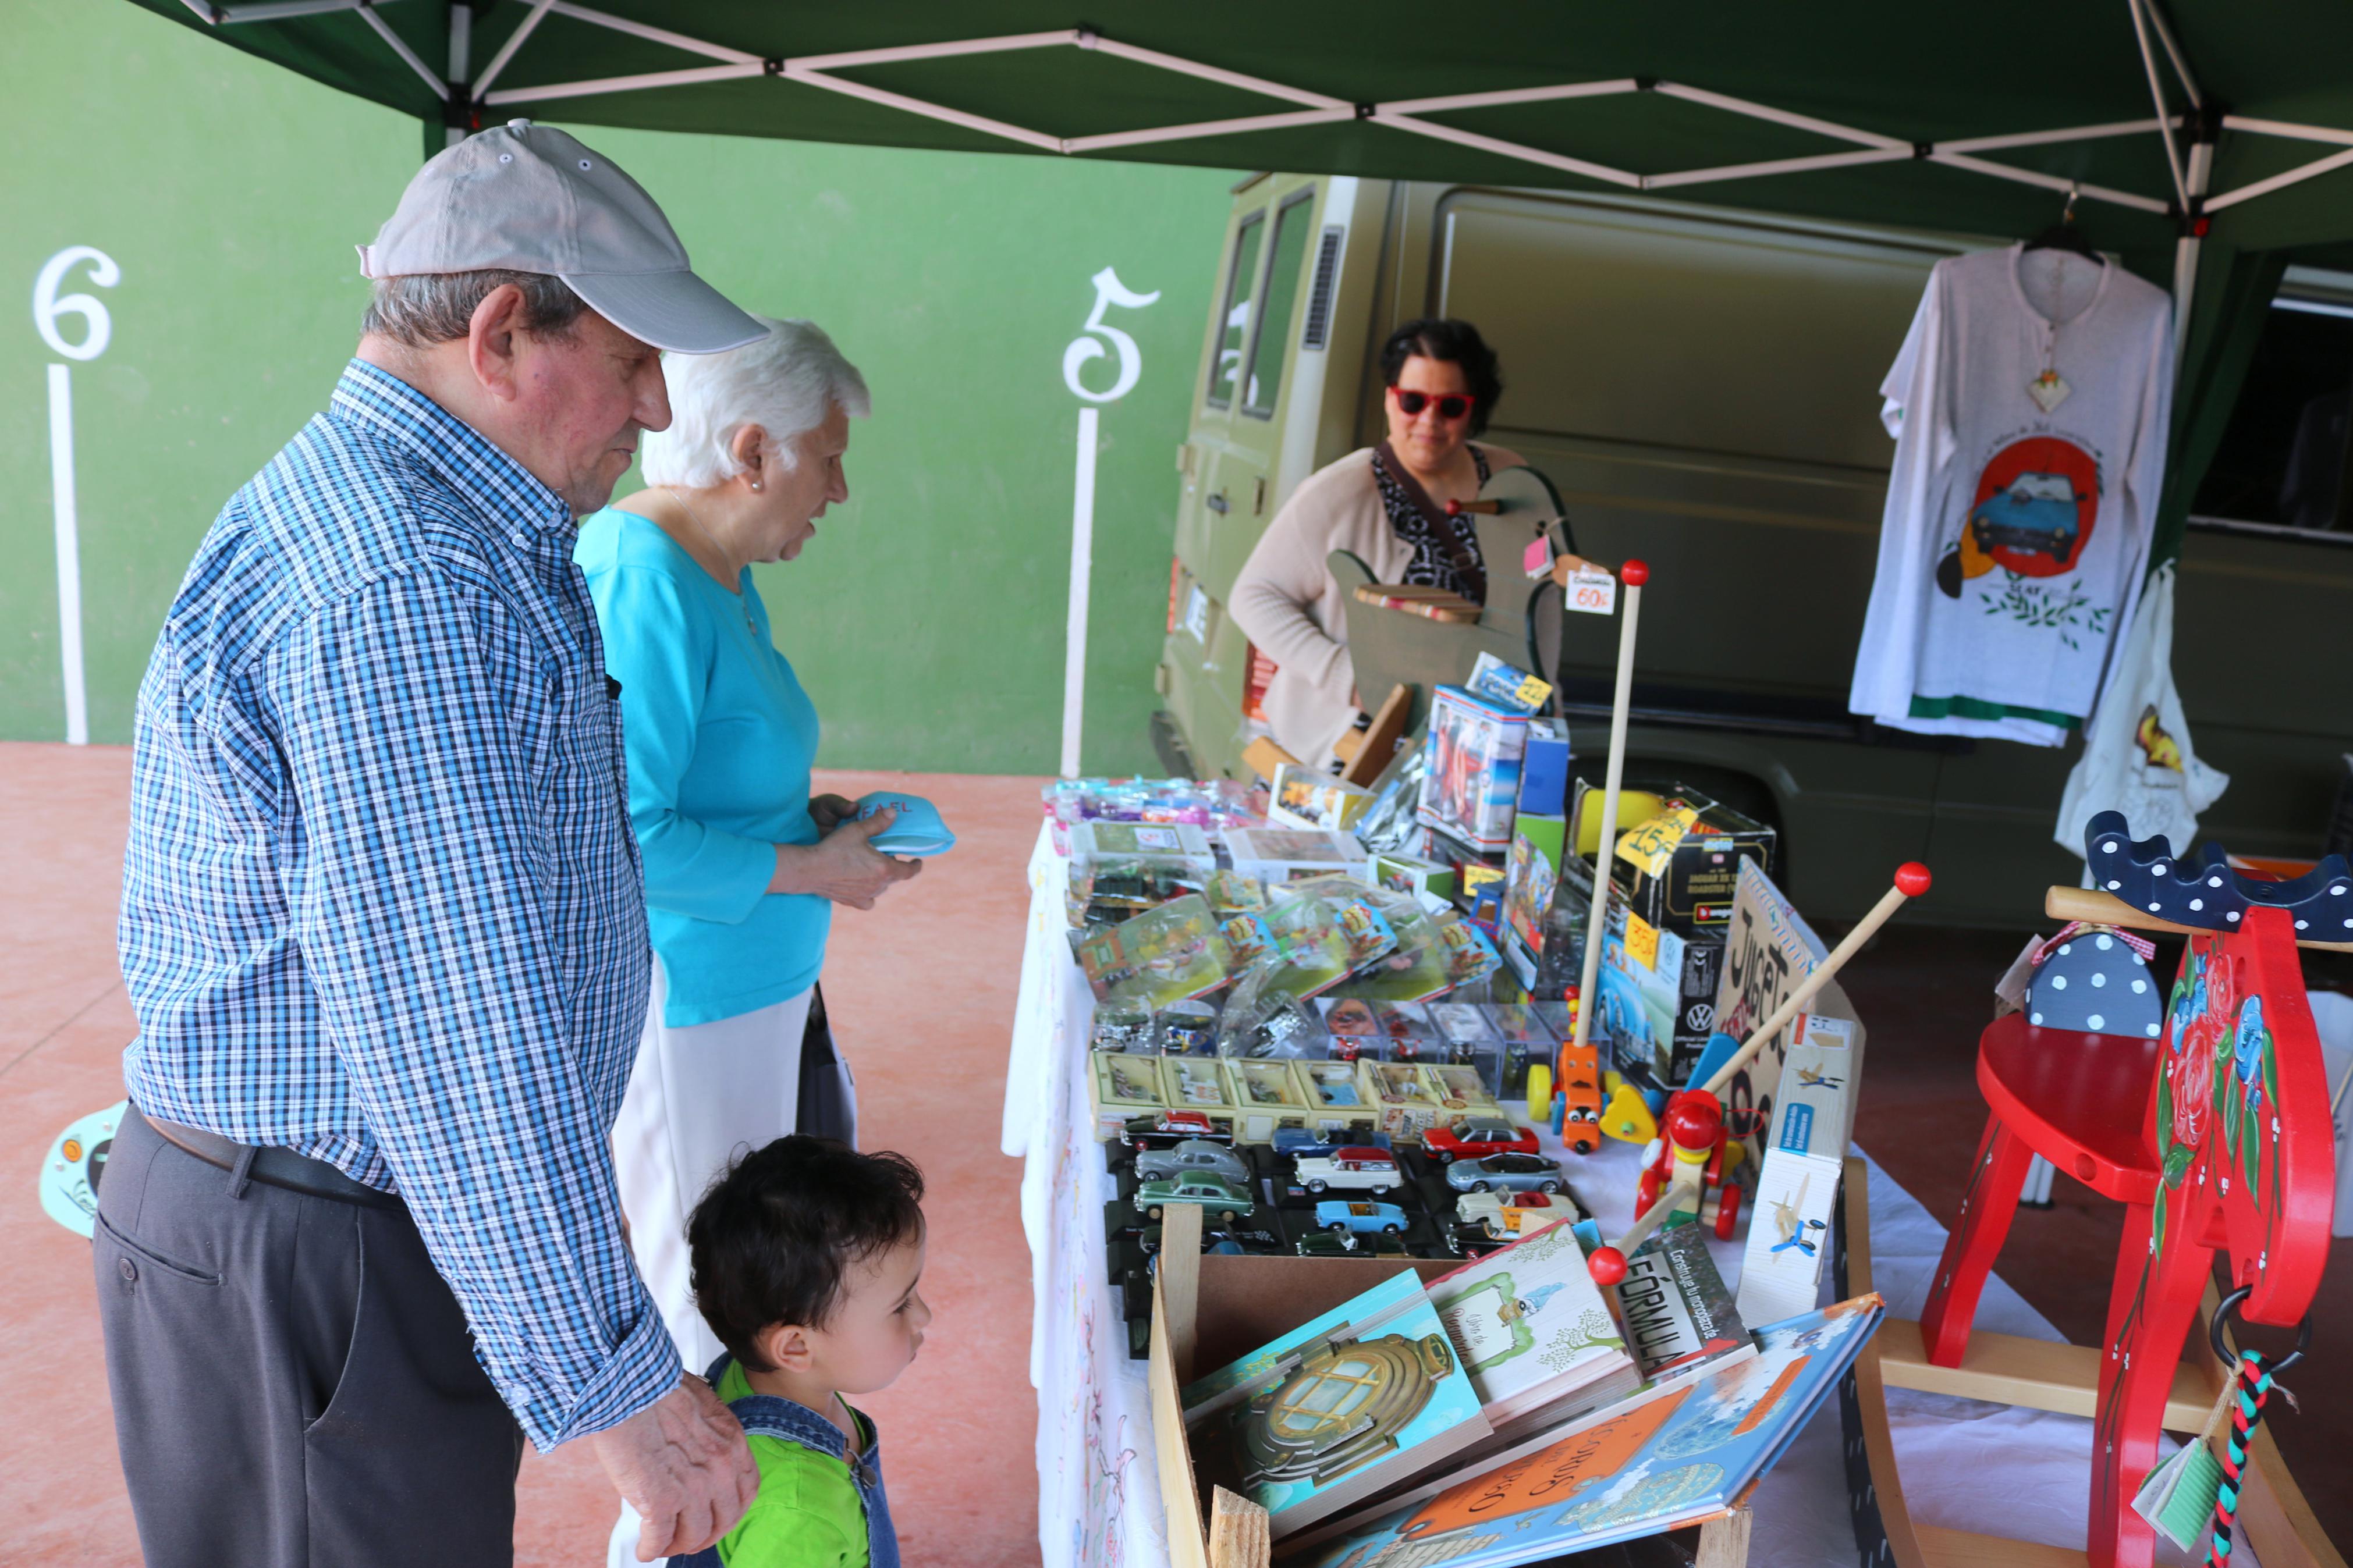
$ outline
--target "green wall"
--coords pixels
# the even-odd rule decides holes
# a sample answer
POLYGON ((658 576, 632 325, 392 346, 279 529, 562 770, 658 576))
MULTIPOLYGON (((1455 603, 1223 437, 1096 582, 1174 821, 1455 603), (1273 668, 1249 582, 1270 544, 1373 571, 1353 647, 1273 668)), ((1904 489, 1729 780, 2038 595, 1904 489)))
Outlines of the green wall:
MULTIPOLYGON (((1102 409, 1084 764, 1088 771, 1150 770, 1151 677, 1164 623, 1180 442, 1232 177, 1221 172, 590 130, 581 132, 660 199, 706 277, 746 307, 823 323, 870 379, 875 416, 856 426, 848 465, 853 493, 797 563, 760 569, 779 638, 825 716, 824 764, 965 772, 1052 772, 1058 757, 1077 410, 1060 363, 1095 300, 1091 277, 1106 266, 1157 303, 1106 317, 1135 338, 1145 368, 1134 393, 1102 409)), ((102 356, 72 367, 90 736, 96 742, 129 740, 135 689, 162 616, 199 538, 226 499, 321 405, 352 345, 364 293, 352 245, 371 237, 417 163, 417 124, 312 85, 113 0, 16 8, 0 66, 0 142, 15 150, 0 180, 0 297, 16 300, 0 333, 0 739, 63 738, 45 366, 55 361, 28 311, 35 274, 65 246, 96 246, 121 267, 118 286, 94 289, 78 268, 67 288, 102 298, 114 329, 102 356)), ((1085 375, 1100 390, 1112 367, 1097 359, 1085 375)))

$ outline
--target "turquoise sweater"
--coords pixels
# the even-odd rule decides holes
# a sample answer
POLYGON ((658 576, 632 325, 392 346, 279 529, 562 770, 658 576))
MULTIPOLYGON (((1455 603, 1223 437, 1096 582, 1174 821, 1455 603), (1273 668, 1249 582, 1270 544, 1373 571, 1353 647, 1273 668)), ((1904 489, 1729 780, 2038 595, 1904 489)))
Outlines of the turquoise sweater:
POLYGON ((649 927, 669 985, 663 1022, 674 1027, 716 1021, 773 1005, 811 986, 819 976, 831 913, 829 901, 817 896, 768 894, 776 843, 811 845, 820 837, 809 815, 810 771, 819 741, 818 716, 790 666, 773 645, 766 612, 747 569, 731 595, 651 521, 608 507, 582 521, 575 555, 596 606, 609 674, 620 682, 630 815, 643 857, 649 927))

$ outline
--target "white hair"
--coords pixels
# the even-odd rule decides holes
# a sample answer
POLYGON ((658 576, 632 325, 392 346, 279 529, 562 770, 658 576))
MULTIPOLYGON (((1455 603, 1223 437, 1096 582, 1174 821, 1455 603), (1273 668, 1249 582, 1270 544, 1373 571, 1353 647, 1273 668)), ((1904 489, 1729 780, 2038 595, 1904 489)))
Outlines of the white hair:
POLYGON ((866 383, 825 331, 810 321, 754 317, 769 329, 767 337, 736 349, 713 354, 665 354, 662 363, 673 419, 668 429, 643 435, 640 463, 647 484, 697 489, 717 485, 742 470, 731 449, 737 433, 746 426, 760 426, 787 468, 797 463, 793 438, 823 424, 836 405, 851 417, 866 417, 871 405, 866 383))

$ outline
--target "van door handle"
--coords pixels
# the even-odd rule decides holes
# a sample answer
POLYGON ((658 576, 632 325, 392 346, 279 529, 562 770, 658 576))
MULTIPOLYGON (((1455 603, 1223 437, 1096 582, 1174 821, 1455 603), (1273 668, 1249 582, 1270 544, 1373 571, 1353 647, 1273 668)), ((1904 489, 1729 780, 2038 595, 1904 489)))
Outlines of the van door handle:
POLYGON ((1208 509, 1221 515, 1227 514, 1230 510, 1229 500, 1221 490, 1208 497, 1205 503, 1208 509))

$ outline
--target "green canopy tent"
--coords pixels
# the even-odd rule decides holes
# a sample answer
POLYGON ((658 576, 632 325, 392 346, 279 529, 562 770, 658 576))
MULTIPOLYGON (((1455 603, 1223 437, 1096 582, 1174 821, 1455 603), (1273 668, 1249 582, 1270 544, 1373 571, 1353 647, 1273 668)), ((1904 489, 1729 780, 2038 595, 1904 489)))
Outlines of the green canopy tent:
POLYGON ((1515 3, 1446 14, 1394 0, 1285 4, 1095 0, 1082 16, 1044 0, 898 0, 888 5, 808 7, 745 0, 137 0, 262 58, 425 121, 428 151, 480 124, 523 114, 646 129, 1461 182, 1669 193, 1682 200, 1954 231, 2028 236, 2080 204, 2089 237, 2175 294, 2180 331, 2172 468, 2151 560, 2177 555, 2191 498, 2220 442, 2269 301, 2286 265, 2353 259, 2353 7, 2315 0, 2115 0, 2085 5, 2002 0, 1970 6, 1901 7, 1840 0, 1795 10, 1715 0, 1666 8, 1515 3))

